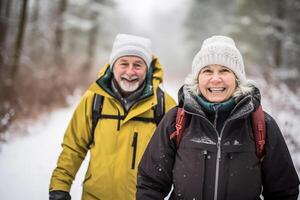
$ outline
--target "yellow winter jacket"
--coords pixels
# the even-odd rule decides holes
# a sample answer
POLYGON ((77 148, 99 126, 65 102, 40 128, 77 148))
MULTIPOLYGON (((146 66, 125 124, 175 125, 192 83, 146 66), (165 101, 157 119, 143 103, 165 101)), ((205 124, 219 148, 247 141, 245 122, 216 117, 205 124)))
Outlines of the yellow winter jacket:
MULTIPOLYGON (((148 143, 154 132, 156 124, 151 122, 133 121, 132 118, 139 117, 153 118, 154 114, 152 109, 157 103, 156 90, 158 86, 162 81, 163 72, 160 64, 156 58, 154 58, 152 67, 149 68, 146 79, 147 83, 139 101, 133 105, 126 114, 121 104, 114 96, 110 88, 111 78, 112 74, 109 69, 109 65, 106 65, 100 72, 99 79, 94 83, 90 87, 83 96, 78 106, 75 111, 66 131, 62 145, 63 149, 58 159, 57 166, 52 174, 50 186, 50 191, 57 190, 69 191, 72 183, 78 170, 88 151, 90 149, 90 160, 83 184, 83 190, 82 199, 85 200, 99 199, 104 200, 135 200, 136 186, 137 167, 148 143), (91 117, 93 98, 95 93, 104 96, 102 114, 121 116, 125 116, 124 120, 110 119, 101 119, 99 120, 94 133, 94 140, 89 149, 89 144, 92 140, 91 133, 92 122, 91 117)), ((165 91, 165 112, 175 106, 175 102, 165 91)))

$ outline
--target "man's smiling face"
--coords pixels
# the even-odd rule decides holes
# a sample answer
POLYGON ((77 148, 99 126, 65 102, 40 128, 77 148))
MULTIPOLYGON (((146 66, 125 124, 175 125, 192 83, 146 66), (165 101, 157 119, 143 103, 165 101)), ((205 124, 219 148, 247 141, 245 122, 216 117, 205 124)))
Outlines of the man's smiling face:
POLYGON ((146 76, 147 70, 147 66, 144 61, 144 60, 139 57, 135 56, 125 56, 120 58, 114 63, 113 70, 114 78, 117 82, 122 91, 122 92, 129 93, 133 92, 138 89, 140 85, 144 82, 146 76))

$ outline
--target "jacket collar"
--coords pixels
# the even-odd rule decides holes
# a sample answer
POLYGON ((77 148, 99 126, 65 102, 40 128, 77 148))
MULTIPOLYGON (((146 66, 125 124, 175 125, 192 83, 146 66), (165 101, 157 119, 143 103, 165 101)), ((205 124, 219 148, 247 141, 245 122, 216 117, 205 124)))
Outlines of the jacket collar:
MULTIPOLYGON (((253 90, 250 93, 236 99, 236 104, 233 108, 229 116, 230 119, 234 119, 247 117, 250 113, 254 111, 260 104, 260 93, 258 89, 254 87, 253 86, 253 90)), ((184 86, 179 90, 178 97, 179 95, 179 101, 182 104, 185 111, 191 114, 199 115, 205 117, 206 117, 206 115, 204 111, 202 106, 198 103, 197 98, 189 89, 188 87, 184 86)))
POLYGON ((229 99, 223 102, 217 103, 213 103, 206 100, 202 95, 195 96, 197 101, 205 111, 210 113, 219 112, 227 112, 231 111, 236 104, 235 100, 232 98, 229 99))
POLYGON ((145 80, 142 84, 136 91, 132 92, 129 96, 125 97, 122 96, 118 88, 116 81, 114 80, 115 79, 111 80, 111 88, 115 95, 118 100, 119 100, 126 110, 126 113, 132 105, 136 102, 143 93, 145 86, 145 80))

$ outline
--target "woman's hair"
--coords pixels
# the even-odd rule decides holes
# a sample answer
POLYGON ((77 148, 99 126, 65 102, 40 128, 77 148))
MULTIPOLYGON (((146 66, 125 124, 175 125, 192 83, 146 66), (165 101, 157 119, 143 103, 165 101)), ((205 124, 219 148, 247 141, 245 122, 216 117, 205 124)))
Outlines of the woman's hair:
MULTIPOLYGON (((245 83, 242 83, 240 82, 236 79, 237 86, 232 96, 233 98, 237 99, 248 94, 252 91, 254 87, 257 87, 257 83, 255 81, 247 79, 245 83)), ((188 75, 185 80, 185 84, 188 90, 192 92, 196 96, 201 94, 199 89, 198 82, 198 75, 196 78, 195 75, 192 73, 188 75)))

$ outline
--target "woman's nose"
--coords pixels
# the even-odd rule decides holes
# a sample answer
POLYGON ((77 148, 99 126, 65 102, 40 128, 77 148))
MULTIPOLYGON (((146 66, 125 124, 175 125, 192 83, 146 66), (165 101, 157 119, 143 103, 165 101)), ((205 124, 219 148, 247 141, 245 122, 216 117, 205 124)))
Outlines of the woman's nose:
POLYGON ((220 82, 221 80, 221 78, 219 74, 213 74, 210 81, 213 82, 220 82))

